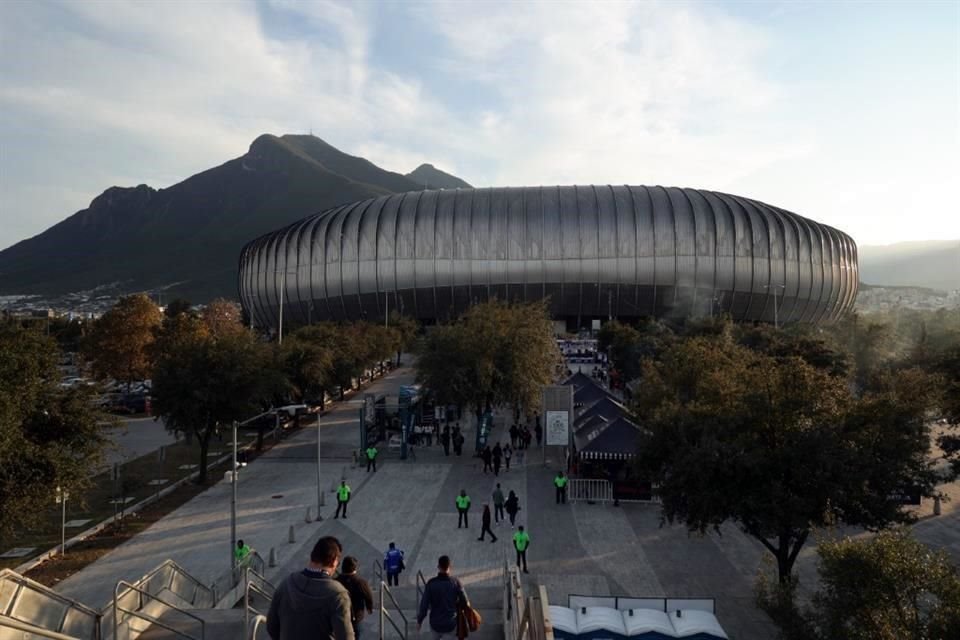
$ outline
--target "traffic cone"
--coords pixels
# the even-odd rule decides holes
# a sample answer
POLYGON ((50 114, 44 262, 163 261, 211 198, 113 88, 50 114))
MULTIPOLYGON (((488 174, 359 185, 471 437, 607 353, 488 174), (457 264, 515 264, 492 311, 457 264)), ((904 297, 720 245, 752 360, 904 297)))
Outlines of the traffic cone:
POLYGON ((295 530, 293 525, 290 525, 289 530, 289 534, 288 539, 289 543, 295 543, 296 541, 295 530))
POLYGON ((312 513, 312 509, 309 505, 306 510, 305 521, 307 523, 311 523, 313 520, 312 513))

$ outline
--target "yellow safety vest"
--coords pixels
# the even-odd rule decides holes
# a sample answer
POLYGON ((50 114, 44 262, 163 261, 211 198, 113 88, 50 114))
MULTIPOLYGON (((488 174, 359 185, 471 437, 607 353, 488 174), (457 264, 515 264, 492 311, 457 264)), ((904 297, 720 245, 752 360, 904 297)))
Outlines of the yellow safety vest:
POLYGON ((350 490, 349 486, 343 485, 337 488, 339 502, 345 502, 349 500, 350 490))
POLYGON ((467 496, 457 496, 456 499, 457 509, 464 510, 468 508, 470 504, 470 498, 467 496))
POLYGON ((514 534, 513 539, 515 547, 518 551, 525 551, 528 546, 530 542, 530 535, 525 531, 523 532, 518 532, 514 534))
POLYGON ((377 455, 378 451, 375 447, 371 447, 366 450, 366 454, 369 460, 373 460, 377 455))

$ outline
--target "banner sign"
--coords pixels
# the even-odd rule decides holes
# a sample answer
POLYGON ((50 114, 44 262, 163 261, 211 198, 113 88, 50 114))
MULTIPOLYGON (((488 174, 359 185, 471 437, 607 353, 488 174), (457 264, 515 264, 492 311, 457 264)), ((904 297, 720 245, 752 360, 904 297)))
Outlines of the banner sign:
POLYGON ((569 411, 546 411, 546 445, 552 445, 567 446, 569 443, 569 411))
POLYGON ((904 505, 921 505, 922 493, 921 488, 917 486, 908 486, 892 492, 888 495, 888 500, 904 505))

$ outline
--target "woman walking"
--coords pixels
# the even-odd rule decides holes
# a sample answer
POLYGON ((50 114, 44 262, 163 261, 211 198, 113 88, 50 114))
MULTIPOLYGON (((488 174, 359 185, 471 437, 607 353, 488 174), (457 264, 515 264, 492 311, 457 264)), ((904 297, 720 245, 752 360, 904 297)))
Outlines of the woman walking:
POLYGON ((484 503, 482 518, 482 524, 481 535, 478 539, 478 541, 484 541, 486 533, 489 533, 491 537, 491 542, 496 542, 497 538, 491 528, 491 514, 489 504, 484 503))
POLYGON ((511 524, 511 528, 513 528, 515 524, 515 519, 517 514, 520 509, 518 497, 513 490, 511 490, 505 504, 505 509, 510 519, 511 524))

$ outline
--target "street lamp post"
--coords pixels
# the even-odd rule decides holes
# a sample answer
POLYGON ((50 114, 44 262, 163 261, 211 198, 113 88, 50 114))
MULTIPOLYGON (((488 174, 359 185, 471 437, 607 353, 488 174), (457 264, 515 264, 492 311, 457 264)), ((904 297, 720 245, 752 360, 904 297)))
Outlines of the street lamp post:
POLYGON ((774 301, 774 311, 775 329, 779 329, 778 316, 778 307, 777 292, 778 288, 782 290, 785 289, 785 285, 781 284, 768 284, 763 287, 768 290, 773 289, 774 301))
POLYGON ((233 455, 232 457, 233 463, 231 471, 231 483, 232 487, 231 502, 231 546, 230 553, 232 573, 236 577, 237 564, 237 560, 235 552, 237 537, 237 477, 239 466, 237 459, 238 447, 238 425, 237 421, 233 421, 232 429, 233 435, 233 455))
POLYGON ((286 286, 286 270, 284 270, 279 300, 279 319, 278 340, 278 344, 282 345, 283 327, 283 299, 286 286))
POLYGON ((59 486, 57 486, 55 492, 55 503, 61 505, 61 558, 65 553, 65 525, 66 519, 65 515, 66 511, 66 503, 69 497, 69 492, 65 491, 59 486))
POLYGON ((321 520, 320 509, 323 504, 321 472, 321 452, 320 429, 320 422, 321 416, 318 411, 317 418, 317 462, 316 466, 317 486, 317 521, 321 520))

